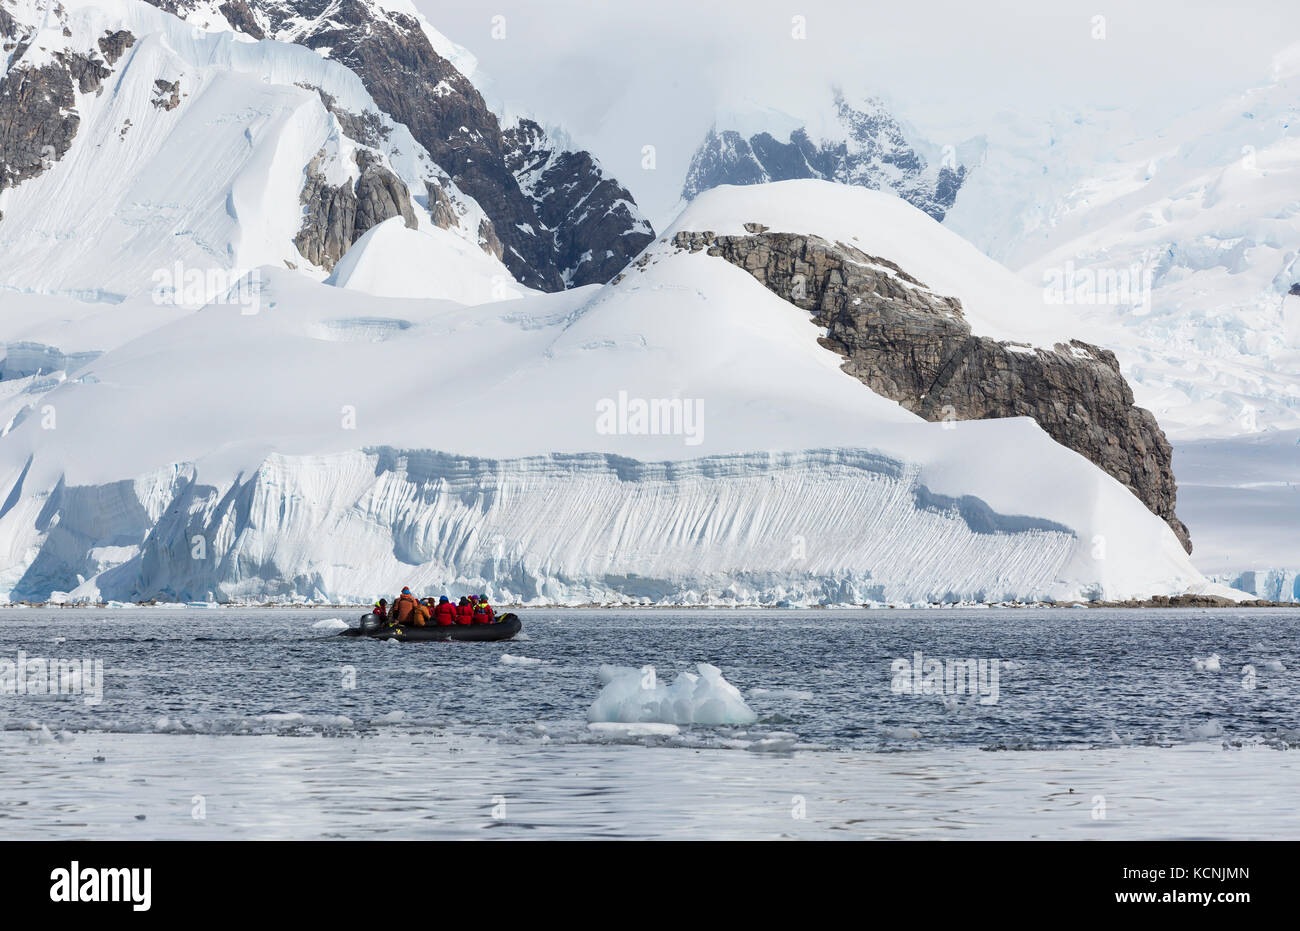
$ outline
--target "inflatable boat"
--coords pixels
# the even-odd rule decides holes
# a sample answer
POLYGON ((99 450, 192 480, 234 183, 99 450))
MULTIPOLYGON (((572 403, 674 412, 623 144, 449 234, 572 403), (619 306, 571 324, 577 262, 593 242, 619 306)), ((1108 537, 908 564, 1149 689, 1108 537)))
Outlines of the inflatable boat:
POLYGON ((382 626, 376 623, 373 614, 362 615, 359 627, 351 627, 339 632, 339 636, 362 637, 384 640, 392 639, 400 642, 453 641, 486 642, 508 640, 520 632, 522 624, 516 614, 506 613, 490 624, 480 624, 440 626, 429 623, 422 627, 402 625, 396 627, 382 626))

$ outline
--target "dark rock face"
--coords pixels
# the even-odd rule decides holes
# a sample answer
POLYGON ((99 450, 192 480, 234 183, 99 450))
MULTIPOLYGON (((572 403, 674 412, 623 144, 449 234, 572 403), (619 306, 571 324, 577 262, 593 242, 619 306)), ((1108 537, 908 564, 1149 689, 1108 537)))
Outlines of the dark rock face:
POLYGON ((109 66, 114 66, 128 48, 134 45, 135 38, 129 31, 121 30, 113 32, 108 32, 98 40, 97 44, 109 66))
POLYGON ((765 131, 746 138, 734 130, 711 131, 693 157, 682 194, 690 200, 703 191, 722 184, 746 185, 796 179, 814 178, 892 191, 940 222, 952 206, 966 176, 965 166, 942 166, 934 173, 906 138, 902 128, 879 100, 868 100, 865 109, 855 109, 838 93, 835 98, 836 114, 845 138, 815 143, 803 128, 793 131, 784 143, 765 131))
POLYGON ((1166 521, 1190 553, 1189 532, 1175 514, 1177 488, 1172 471, 1172 449, 1152 414, 1137 406, 1112 352, 1075 339, 1047 351, 973 335, 957 298, 938 295, 892 262, 819 237, 770 232, 752 223, 749 236, 716 236, 709 232, 676 234, 677 248, 723 258, 746 271, 780 297, 810 312, 815 322, 828 330, 821 343, 844 357, 843 369, 877 392, 930 421, 1030 416, 1056 441, 1080 453, 1129 488, 1154 513, 1166 521))
POLYGON ((0 191, 37 176, 66 154, 79 128, 80 119, 75 109, 75 92, 92 93, 101 89, 102 83, 111 73, 111 67, 136 40, 128 31, 107 34, 98 41, 104 60, 93 54, 57 52, 52 55, 54 61, 37 68, 25 67, 18 57, 21 53, 18 24, 6 13, 0 24, 0 31, 13 41, 14 62, 0 83, 0 191))
POLYGON ((600 166, 588 152, 563 150, 551 143, 541 126, 530 120, 521 120, 503 133, 507 149, 506 165, 532 203, 535 214, 548 231, 554 231, 557 263, 567 284, 572 287, 608 282, 654 239, 653 230, 637 210, 631 194, 613 178, 605 177, 600 166), (593 246, 605 246, 597 253, 593 246))
POLYGON ((355 183, 331 186, 319 166, 324 154, 315 157, 307 168, 307 182, 301 194, 301 202, 306 206, 306 216, 295 241, 298 251, 311 262, 329 270, 367 230, 395 216, 402 216, 407 227, 413 229, 418 227, 407 187, 398 177, 363 150, 358 150, 358 163, 361 173, 355 183))
POLYGON ((171 82, 161 79, 154 81, 155 92, 151 102, 153 106, 166 111, 171 111, 180 105, 180 84, 179 80, 171 82))
MULTIPOLYGON (((416 20, 402 13, 377 7, 371 0, 231 0, 219 8, 233 28, 256 37, 293 42, 327 53, 359 76, 380 109, 407 128, 460 189, 480 204, 494 226, 483 239, 499 243, 501 260, 522 284, 547 291, 563 290, 569 283, 605 280, 623 266, 616 257, 628 253, 644 222, 630 216, 621 218, 617 209, 600 218, 580 207, 581 195, 560 191, 546 203, 547 214, 562 218, 559 227, 547 223, 505 162, 509 150, 498 121, 470 80, 436 52, 416 20), (574 264, 589 252, 592 259, 574 264)), ((155 5, 184 18, 194 6, 193 0, 148 0, 155 5)), ((572 190, 594 189, 607 181, 591 161, 591 175, 572 190)), ((583 169, 578 152, 569 169, 575 176, 583 169)))
POLYGON ((0 189, 16 185, 40 174, 67 152, 81 122, 74 109, 74 83, 72 74, 67 67, 52 63, 36 69, 18 68, 9 71, 0 85, 0 189))

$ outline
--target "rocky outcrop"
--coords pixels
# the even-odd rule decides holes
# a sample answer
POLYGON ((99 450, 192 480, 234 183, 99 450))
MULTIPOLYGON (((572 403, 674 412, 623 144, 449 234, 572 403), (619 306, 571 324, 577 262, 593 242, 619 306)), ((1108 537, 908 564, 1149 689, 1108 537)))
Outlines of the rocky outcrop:
POLYGON ((1175 512, 1177 489, 1171 466, 1173 451, 1151 412, 1135 406, 1133 395, 1112 352, 1077 340, 1046 349, 998 341, 973 334, 958 298, 938 295, 893 262, 816 236, 771 232, 758 224, 747 224, 747 236, 716 236, 709 232, 681 232, 673 238, 676 248, 717 256, 745 270, 777 295, 809 312, 826 333, 819 341, 845 358, 843 369, 874 390, 930 421, 1029 416, 1058 442, 1080 453, 1129 488, 1153 512, 1166 521, 1190 553, 1190 536, 1175 512))
POLYGON ((39 67, 26 67, 19 57, 22 51, 19 25, 11 18, 0 20, 0 30, 12 43, 13 63, 0 81, 0 190, 19 184, 42 173, 67 153, 80 125, 80 118, 76 111, 76 93, 96 93, 111 73, 111 67, 136 40, 128 31, 108 33, 97 42, 104 58, 93 53, 53 52, 51 61, 39 67))
POLYGON ((834 97, 834 115, 839 137, 814 141, 804 127, 792 131, 784 143, 766 131, 746 137, 732 129, 714 127, 694 154, 683 189, 683 198, 692 199, 703 191, 723 184, 746 185, 796 179, 815 178, 881 190, 890 190, 941 222, 952 205, 966 176, 966 167, 953 164, 933 170, 908 140, 901 125, 878 99, 868 99, 861 108, 853 107, 838 91, 834 97))
POLYGON ((598 162, 586 151, 575 151, 552 142, 542 127, 533 120, 521 119, 503 133, 507 147, 506 164, 533 205, 534 212, 545 228, 554 232, 558 267, 569 287, 608 282, 654 239, 653 230, 636 206, 631 194, 617 180, 606 176, 598 162), (593 244, 605 246, 601 250, 592 249, 593 244))
POLYGON ((154 94, 151 101, 152 105, 164 111, 170 111, 179 106, 181 97, 179 80, 171 82, 161 79, 154 81, 154 94))
MULTIPOLYGON (((232 0, 219 8, 230 27, 254 37, 292 42, 312 48, 356 72, 377 104, 390 118, 405 124, 460 190, 477 201, 491 221, 492 229, 480 237, 487 249, 495 241, 498 255, 521 284, 547 291, 561 290, 576 282, 606 280, 622 267, 617 256, 636 253, 630 242, 642 232, 629 194, 626 199, 633 209, 600 215, 584 209, 583 194, 608 182, 590 157, 586 166, 578 156, 570 165, 575 178, 585 167, 592 173, 570 190, 559 190, 548 200, 546 214, 560 218, 558 227, 548 224, 507 165, 508 146, 499 123, 469 78, 436 50, 418 21, 408 14, 371 0, 232 0)), ((194 0, 148 0, 155 5, 184 18, 209 13, 211 8, 194 0)), ((621 198, 610 192, 610 204, 621 198)))
POLYGON ((67 152, 81 122, 75 112, 74 81, 67 67, 52 63, 35 69, 21 67, 10 70, 0 84, 0 189, 16 185, 40 174, 67 152))
POLYGON ((352 183, 330 185, 321 167, 325 154, 318 154, 306 168, 307 180, 300 198, 306 209, 303 224, 294 241, 298 251, 311 262, 328 270, 332 269, 348 248, 369 229, 395 216, 401 216, 409 229, 418 228, 407 186, 377 159, 360 149, 356 155, 361 175, 352 183))

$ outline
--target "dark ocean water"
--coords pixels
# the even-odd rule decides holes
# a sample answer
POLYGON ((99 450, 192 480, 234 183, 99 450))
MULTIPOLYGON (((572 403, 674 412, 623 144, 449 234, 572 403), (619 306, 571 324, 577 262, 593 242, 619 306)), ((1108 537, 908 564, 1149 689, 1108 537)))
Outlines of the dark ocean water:
POLYGON ((1286 747, 1300 744, 1300 610, 937 610, 931 611, 521 610, 526 639, 496 644, 393 644, 340 637, 311 625, 332 616, 356 624, 352 612, 296 609, 11 609, 0 613, 0 673, 19 656, 103 662, 103 703, 91 706, 79 695, 0 695, 0 723, 9 730, 45 727, 51 732, 258 734, 345 736, 368 732, 459 733, 503 741, 590 742, 610 739, 587 730, 587 711, 600 690, 599 665, 655 666, 661 682, 704 661, 718 666, 760 718, 754 726, 684 727, 677 738, 634 738, 644 742, 691 747, 744 746, 777 734, 801 746, 835 750, 1032 749, 1226 741, 1286 747), (920 652, 924 660, 976 660, 998 668, 997 702, 981 703, 976 695, 898 694, 891 664, 920 652), (1219 672, 1196 668, 1212 654, 1219 655, 1219 672))

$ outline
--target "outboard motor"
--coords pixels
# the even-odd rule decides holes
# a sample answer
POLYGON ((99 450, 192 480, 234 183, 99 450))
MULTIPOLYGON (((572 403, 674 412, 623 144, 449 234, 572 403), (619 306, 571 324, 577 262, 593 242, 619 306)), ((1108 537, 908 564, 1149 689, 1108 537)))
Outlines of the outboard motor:
POLYGON ((375 629, 378 625, 378 621, 373 613, 367 613, 361 617, 359 625, 359 631, 361 635, 366 635, 370 630, 375 629))

